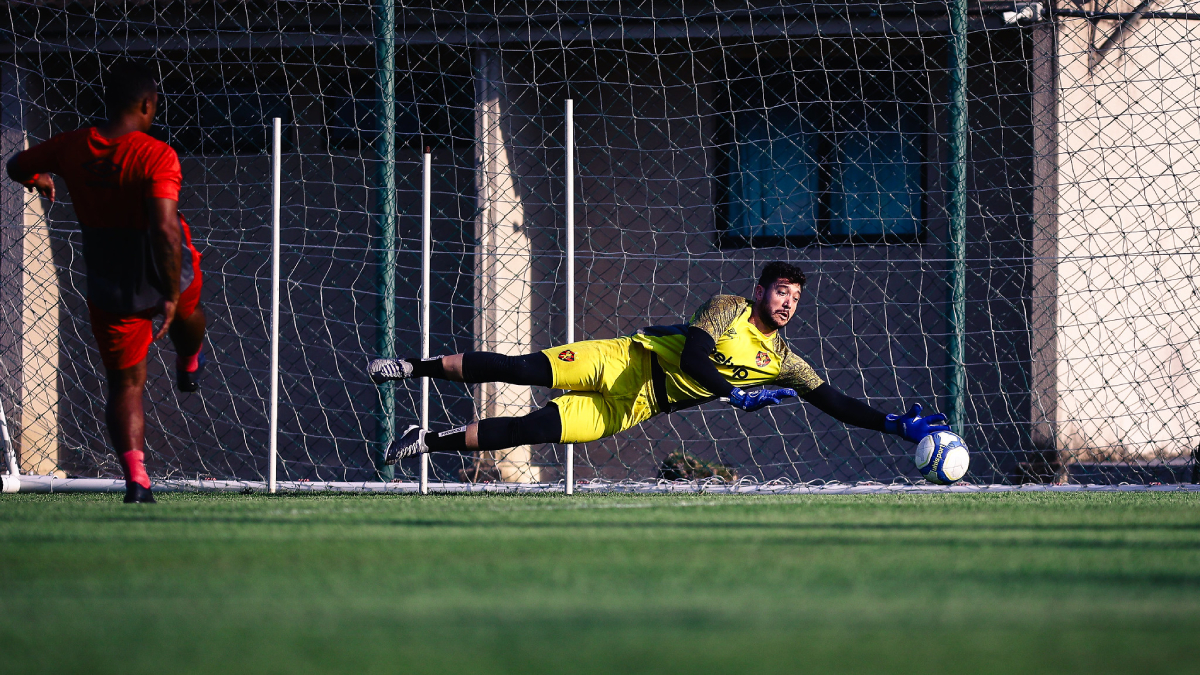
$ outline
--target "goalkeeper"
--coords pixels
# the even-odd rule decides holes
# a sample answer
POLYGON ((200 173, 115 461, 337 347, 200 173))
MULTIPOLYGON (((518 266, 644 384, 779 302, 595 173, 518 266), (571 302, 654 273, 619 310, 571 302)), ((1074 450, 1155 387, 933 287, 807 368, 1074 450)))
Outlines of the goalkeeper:
POLYGON ((677 411, 720 398, 739 410, 754 411, 796 395, 843 423, 896 435, 914 443, 933 431, 948 430, 943 414, 923 416, 918 403, 905 415, 886 414, 835 390, 789 348, 780 331, 793 316, 807 278, 798 267, 782 262, 772 262, 763 269, 751 302, 739 296, 717 295, 704 304, 686 325, 647 327, 633 336, 578 342, 522 356, 477 352, 427 359, 376 359, 369 364, 368 373, 375 383, 418 377, 430 377, 468 383, 499 382, 564 389, 568 392, 543 408, 521 417, 491 418, 434 435, 414 424, 388 448, 387 464, 422 452, 487 451, 538 443, 580 443, 598 440, 635 426, 657 414, 677 411), (771 384, 781 388, 747 391, 749 387, 771 384))

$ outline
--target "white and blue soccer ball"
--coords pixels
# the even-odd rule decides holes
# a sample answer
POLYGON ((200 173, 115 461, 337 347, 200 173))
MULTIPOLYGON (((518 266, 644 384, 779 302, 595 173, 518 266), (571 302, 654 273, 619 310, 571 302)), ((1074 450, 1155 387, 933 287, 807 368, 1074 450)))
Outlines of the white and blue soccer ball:
POLYGON ((948 485, 962 479, 969 467, 969 454, 966 446, 961 437, 949 431, 939 431, 926 436, 917 445, 915 455, 916 466, 923 477, 935 484, 948 485))

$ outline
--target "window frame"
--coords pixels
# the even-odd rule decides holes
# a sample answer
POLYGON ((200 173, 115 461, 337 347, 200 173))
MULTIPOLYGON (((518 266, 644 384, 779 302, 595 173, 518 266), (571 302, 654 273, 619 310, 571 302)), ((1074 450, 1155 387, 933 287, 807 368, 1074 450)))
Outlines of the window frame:
MULTIPOLYGON (((816 233, 800 235, 747 235, 737 233, 730 212, 734 197, 734 186, 737 174, 737 137, 734 118, 736 111, 732 99, 733 87, 727 79, 717 98, 715 145, 714 203, 716 218, 716 242, 719 249, 741 249, 752 248, 900 244, 924 244, 928 240, 931 207, 936 206, 930 189, 937 182, 931 170, 937 166, 938 145, 936 131, 935 105, 930 96, 908 105, 922 122, 924 142, 918 144, 921 155, 917 172, 920 212, 915 233, 898 234, 885 232, 877 234, 832 234, 832 189, 836 167, 832 159, 836 152, 827 129, 820 130, 817 167, 818 183, 816 210, 816 233)), ((897 72, 912 73, 910 86, 918 84, 923 71, 915 59, 895 59, 897 72)), ((787 76, 789 64, 780 59, 778 69, 766 77, 787 76)), ((829 100, 829 88, 825 86, 825 101, 787 101, 798 110, 801 104, 822 103, 829 100)), ((812 78, 823 68, 815 62, 803 63, 812 78)), ((847 72, 856 70, 851 63, 833 72, 847 72)), ((751 68, 743 63, 744 72, 752 72, 751 68)), ((887 62, 880 59, 880 66, 887 62)))

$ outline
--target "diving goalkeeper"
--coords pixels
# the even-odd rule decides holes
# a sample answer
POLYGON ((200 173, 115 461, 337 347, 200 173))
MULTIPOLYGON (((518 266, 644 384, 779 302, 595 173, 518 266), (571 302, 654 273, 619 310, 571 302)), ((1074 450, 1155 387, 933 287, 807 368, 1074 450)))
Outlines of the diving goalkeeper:
POLYGON ((795 265, 773 261, 762 270, 752 302, 739 296, 717 295, 702 305, 687 324, 646 328, 631 336, 578 342, 519 357, 478 351, 428 359, 376 359, 368 365, 368 374, 376 384, 418 377, 430 377, 468 383, 499 382, 564 389, 567 393, 526 416, 492 418, 432 435, 415 424, 393 442, 386 455, 388 465, 421 452, 489 451, 536 443, 582 443, 597 440, 636 426, 657 414, 677 411, 720 398, 739 410, 754 411, 796 395, 845 424, 897 435, 913 443, 933 432, 947 430, 943 414, 923 416, 917 403, 904 415, 886 414, 835 390, 789 348, 780 331, 791 320, 807 278, 795 265), (760 385, 774 385, 781 388, 749 390, 760 385))

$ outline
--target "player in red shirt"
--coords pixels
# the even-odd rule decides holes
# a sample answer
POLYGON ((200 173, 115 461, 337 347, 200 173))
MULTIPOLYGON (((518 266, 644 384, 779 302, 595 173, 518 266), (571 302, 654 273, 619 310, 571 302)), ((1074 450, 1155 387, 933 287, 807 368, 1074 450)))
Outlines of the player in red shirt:
POLYGON ((170 146, 147 135, 158 107, 157 82, 153 70, 134 62, 120 62, 109 69, 104 79, 108 119, 104 124, 63 133, 12 158, 6 167, 11 178, 53 202, 56 194, 51 172, 65 180, 81 227, 91 325, 107 374, 108 396, 105 419, 126 478, 126 502, 154 502, 144 462, 144 428, 143 397, 146 378, 146 358, 151 342, 168 334, 177 351, 177 385, 181 392, 194 392, 204 360, 201 351, 205 329, 205 316, 199 305, 201 286, 200 256, 192 244, 188 226, 177 211, 182 175, 178 156, 170 146), (160 314, 164 317, 157 332, 153 330, 152 318, 160 314))

